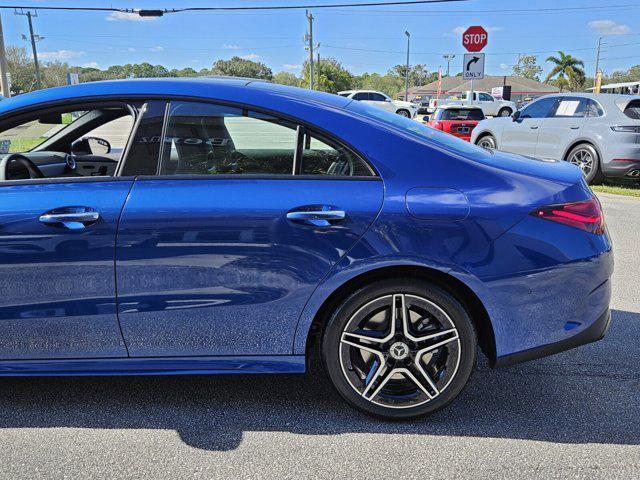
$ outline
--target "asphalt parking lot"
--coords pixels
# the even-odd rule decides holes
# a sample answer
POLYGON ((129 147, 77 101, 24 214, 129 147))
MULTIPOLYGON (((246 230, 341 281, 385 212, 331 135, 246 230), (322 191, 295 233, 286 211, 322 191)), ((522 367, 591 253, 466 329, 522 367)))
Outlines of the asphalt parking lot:
POLYGON ((603 341, 542 360, 494 371, 480 364, 466 392, 449 408, 425 420, 411 423, 386 423, 358 414, 339 400, 325 381, 314 375, 292 376, 0 379, 0 478, 147 478, 304 478, 323 477, 348 478, 586 478, 640 478, 640 313, 639 290, 640 199, 601 194, 601 198, 615 247, 616 257, 612 327, 603 341))

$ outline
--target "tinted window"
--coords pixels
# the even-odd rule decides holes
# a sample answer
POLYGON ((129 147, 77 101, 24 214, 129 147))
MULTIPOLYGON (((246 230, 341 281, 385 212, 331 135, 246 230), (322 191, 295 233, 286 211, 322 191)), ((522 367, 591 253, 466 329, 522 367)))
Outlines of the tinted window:
POLYGON ((386 101, 386 97, 378 93, 369 93, 370 97, 369 100, 374 101, 378 101, 382 102, 386 101))
POLYGON ((563 97, 557 104, 553 116, 555 118, 580 118, 588 115, 588 100, 584 98, 570 97, 563 97))
POLYGON ((355 100, 362 101, 371 99, 369 97, 370 94, 366 92, 359 92, 361 93, 356 93, 352 98, 355 100))
POLYGON ((160 142, 166 106, 166 102, 162 101, 151 101, 144 105, 142 109, 142 116, 139 122, 134 136, 131 142, 122 171, 120 175, 124 176, 143 175, 155 175, 157 172, 160 148, 160 142))
POLYGON ((205 175, 228 174, 292 174, 297 135, 295 125, 268 115, 252 112, 238 108, 204 103, 182 102, 171 102, 168 117, 162 156, 161 175, 180 174, 200 174, 205 175))
POLYGON ((599 117, 604 115, 604 112, 602 108, 599 103, 589 98, 588 102, 586 116, 591 117, 599 117))
POLYGON ((453 109, 443 109, 441 120, 482 120, 485 118, 483 113, 481 109, 477 108, 470 109, 458 108, 453 109))
POLYGON ((299 173, 303 175, 359 176, 372 176, 373 172, 365 163, 347 148, 322 135, 313 132, 305 131, 299 173))
POLYGON ((632 100, 632 101, 628 103, 624 110, 624 114, 628 117, 634 119, 640 119, 640 100, 632 100))
POLYGON ((493 101, 493 98, 489 95, 485 93, 479 93, 479 100, 482 101, 493 101))
POLYGON ((542 98, 532 103, 525 107, 520 116, 520 118, 544 118, 546 117, 557 100, 557 97, 545 97, 547 98, 542 98))

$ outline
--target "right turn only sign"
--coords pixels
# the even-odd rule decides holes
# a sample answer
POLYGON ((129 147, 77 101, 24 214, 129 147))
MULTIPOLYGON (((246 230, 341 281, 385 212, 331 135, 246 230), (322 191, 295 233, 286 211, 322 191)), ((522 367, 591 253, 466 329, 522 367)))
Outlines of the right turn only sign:
POLYGON ((466 80, 477 80, 484 78, 485 53, 468 53, 464 55, 463 74, 463 78, 466 80))

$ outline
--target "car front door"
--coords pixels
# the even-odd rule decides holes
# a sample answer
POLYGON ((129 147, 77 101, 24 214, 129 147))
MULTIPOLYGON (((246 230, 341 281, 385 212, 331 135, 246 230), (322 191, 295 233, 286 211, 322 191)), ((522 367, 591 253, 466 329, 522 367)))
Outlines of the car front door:
POLYGON ((503 119, 504 125, 501 137, 498 141, 498 149, 505 151, 525 155, 534 156, 535 154, 539 131, 542 123, 557 102, 558 97, 544 97, 525 107, 520 113, 519 117, 513 121, 507 118, 503 119))
POLYGON ((486 116, 496 116, 498 112, 497 103, 492 96, 482 92, 478 92, 478 100, 473 103, 480 106, 486 116))
MULTIPOLYGON (((133 182, 133 177, 85 176, 70 173, 56 177, 0 180, 0 273, 2 280, 0 290, 0 360, 33 360, 126 357, 127 353, 117 319, 114 263, 116 234, 119 216, 133 182)), ((65 152, 27 151, 47 138, 59 127, 48 125, 46 118, 58 117, 65 123, 74 119, 66 106, 63 112, 48 111, 30 122, 0 133, 0 141, 7 137, 5 141, 34 162, 48 160, 46 164, 39 163, 42 172, 65 171, 65 152)), ((21 161, 8 162, 6 171, 14 173, 7 178, 14 178, 21 161)), ((64 131, 75 128, 70 124, 64 131)))
POLYGON ((589 100, 585 98, 575 97, 563 97, 555 106, 548 117, 542 121, 539 132, 535 155, 537 158, 562 159, 570 145, 579 138, 587 116, 589 100))
POLYGON ((206 103, 171 101, 160 160, 160 174, 138 177, 123 211, 118 238, 116 261, 120 319, 131 357, 291 354, 296 323, 308 298, 330 269, 355 243, 374 219, 382 204, 383 183, 359 156, 338 142, 292 122, 241 108, 206 103))

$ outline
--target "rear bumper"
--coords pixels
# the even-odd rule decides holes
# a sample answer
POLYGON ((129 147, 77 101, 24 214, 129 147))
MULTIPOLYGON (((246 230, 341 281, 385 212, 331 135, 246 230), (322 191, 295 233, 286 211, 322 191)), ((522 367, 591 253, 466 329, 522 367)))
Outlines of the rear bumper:
POLYGON ((579 346, 597 341, 603 338, 609 327, 611 319, 610 310, 607 308, 605 312, 601 315, 589 326, 575 335, 560 341, 497 358, 493 366, 496 368, 507 366, 532 360, 556 354, 579 346))
POLYGON ((623 178, 640 179, 640 159, 636 160, 616 160, 614 159, 602 165, 603 174, 608 177, 623 178))

